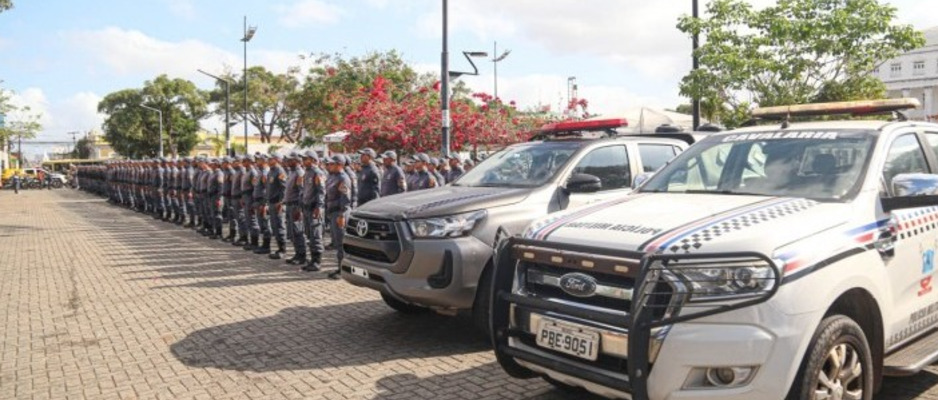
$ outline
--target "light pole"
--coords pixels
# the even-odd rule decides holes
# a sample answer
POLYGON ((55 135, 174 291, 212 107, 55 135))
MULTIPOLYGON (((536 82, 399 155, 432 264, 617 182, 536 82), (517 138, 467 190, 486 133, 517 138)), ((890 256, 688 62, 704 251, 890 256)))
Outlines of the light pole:
MULTIPOLYGON (((495 99, 498 99, 498 71, 497 67, 498 63, 502 61, 510 54, 511 50, 505 50, 502 54, 492 60, 493 64, 494 78, 494 92, 493 94, 495 99)), ((497 49, 497 41, 495 41, 493 48, 493 55, 498 54, 497 49)))
POLYGON ((141 107, 158 113, 159 117, 159 157, 164 157, 163 142, 163 138, 162 134, 163 130, 163 120, 162 111, 156 108, 150 107, 146 105, 140 104, 141 107))
MULTIPOLYGON (((696 97, 692 99, 692 108, 693 130, 697 130, 700 125, 700 99, 696 97)), ((699 58, 697 52, 699 45, 699 34, 695 32, 692 39, 692 68, 696 71, 699 67, 699 58)), ((698 18, 698 0, 692 0, 692 15, 695 20, 698 18)))
POLYGON ((244 67, 243 74, 244 96, 243 108, 244 130, 244 140, 245 152, 248 152, 248 87, 247 54, 247 44, 254 36, 257 30, 256 26, 247 27, 247 17, 244 15, 244 26, 243 24, 244 34, 241 40, 244 44, 244 67))
POLYGON ((82 133, 79 131, 69 131, 71 132, 67 132, 67 134, 72 136, 73 140, 73 152, 76 158, 78 157, 77 144, 76 136, 82 133))
POLYGON ((225 141, 226 155, 230 156, 234 156, 231 146, 230 135, 230 80, 211 74, 198 68, 199 72, 215 79, 224 84, 226 92, 225 117, 225 141))

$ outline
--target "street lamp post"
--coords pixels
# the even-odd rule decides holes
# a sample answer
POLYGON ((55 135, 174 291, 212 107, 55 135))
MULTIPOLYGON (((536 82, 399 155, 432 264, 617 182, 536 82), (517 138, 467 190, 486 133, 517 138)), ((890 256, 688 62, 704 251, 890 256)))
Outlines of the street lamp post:
POLYGON ((77 141, 76 139, 77 135, 81 134, 81 132, 77 131, 69 131, 71 132, 67 132, 67 134, 72 136, 73 140, 73 152, 76 158, 78 157, 77 145, 77 141))
MULTIPOLYGON (((502 61, 510 54, 511 50, 505 50, 503 53, 492 60, 493 64, 494 80, 494 92, 493 94, 495 99, 498 99, 498 68, 497 70, 498 63, 502 61)), ((495 41, 493 48, 493 55, 498 54, 497 49, 497 41, 495 41)))
POLYGON ((150 107, 146 105, 140 104, 141 107, 158 113, 159 117, 159 157, 164 157, 163 138, 163 134, 162 136, 163 128, 163 120, 162 111, 156 108, 150 107))
MULTIPOLYGON (((692 99, 692 108, 693 130, 697 130, 700 125, 700 99, 696 97, 692 99)), ((695 32, 692 39, 692 68, 696 71, 699 67, 699 58, 697 52, 699 45, 699 35, 695 32)), ((692 0, 692 15, 695 20, 698 18, 698 0, 692 0)))
POLYGON ((244 15, 244 26, 243 24, 244 34, 241 40, 244 44, 244 67, 243 74, 244 96, 243 101, 244 137, 245 152, 247 153, 248 149, 248 82, 247 59, 247 44, 254 36, 257 30, 256 26, 249 27, 247 24, 247 17, 244 15))
POLYGON ((231 145, 230 136, 230 80, 220 77, 199 69, 199 72, 215 79, 224 84, 226 92, 225 117, 225 142, 226 154, 229 156, 234 156, 231 145))

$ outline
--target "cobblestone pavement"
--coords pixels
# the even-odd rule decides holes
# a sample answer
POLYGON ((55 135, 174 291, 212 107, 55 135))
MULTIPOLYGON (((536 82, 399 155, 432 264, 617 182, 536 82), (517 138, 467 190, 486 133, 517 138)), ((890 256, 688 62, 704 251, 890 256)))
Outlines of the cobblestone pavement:
MULTIPOLYGON (((562 399, 566 397, 538 380, 521 381, 509 378, 499 369, 485 342, 474 335, 469 318, 450 318, 431 315, 407 317, 391 312, 374 292, 324 279, 324 274, 303 274, 281 262, 249 254, 224 243, 209 240, 193 232, 110 205, 87 194, 69 190, 12 192, 0 191, 0 399, 85 398, 200 398, 447 399, 451 398, 562 399)), ((887 380, 881 399, 938 399, 938 367, 913 377, 887 380)))

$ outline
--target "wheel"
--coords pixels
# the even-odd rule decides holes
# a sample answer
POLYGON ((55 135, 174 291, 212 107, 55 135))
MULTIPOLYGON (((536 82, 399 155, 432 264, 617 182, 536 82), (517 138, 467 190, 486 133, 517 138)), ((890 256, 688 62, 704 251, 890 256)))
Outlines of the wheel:
POLYGON ((474 325, 479 332, 487 339, 490 335, 490 312, 492 285, 492 268, 487 266, 480 278, 477 286, 475 299, 473 304, 472 315, 474 325))
POLYGON ((38 182, 33 181, 35 182, 29 182, 28 187, 30 189, 39 189, 41 188, 41 184, 38 182))
POLYGON ((386 304, 394 310, 403 314, 419 314, 427 312, 429 310, 427 308, 405 303, 385 293, 381 293, 381 297, 386 304))
POLYGON ((842 315, 836 315, 824 319, 815 333, 790 393, 789 399, 808 400, 840 399, 861 400, 871 400, 873 396, 873 367, 870 347, 866 337, 859 325, 851 319, 842 315))
POLYGON ((63 183, 60 181, 53 181, 51 185, 53 187, 51 188, 59 189, 63 187, 63 183))

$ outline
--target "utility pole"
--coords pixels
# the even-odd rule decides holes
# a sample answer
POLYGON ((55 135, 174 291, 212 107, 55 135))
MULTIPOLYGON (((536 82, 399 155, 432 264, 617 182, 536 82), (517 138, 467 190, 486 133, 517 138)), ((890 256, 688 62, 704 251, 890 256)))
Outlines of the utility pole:
POLYGON ((442 0, 442 28, 443 32, 442 39, 441 66, 441 89, 440 87, 442 129, 441 130, 442 137, 441 144, 441 153, 443 157, 449 157, 450 153, 450 118, 449 107, 450 103, 449 94, 449 64, 448 41, 448 0, 442 0))
POLYGON ((495 41, 493 48, 493 57, 494 82, 494 97, 498 100, 498 71, 497 67, 498 63, 502 61, 510 54, 511 50, 505 50, 502 54, 497 56, 497 41, 495 41))
POLYGON ((77 143, 76 136, 82 133, 79 131, 72 131, 67 133, 67 134, 72 136, 73 140, 73 152, 75 155, 75 157, 78 157, 77 143))
POLYGON ((247 43, 252 39, 256 32, 257 28, 256 26, 247 27, 247 17, 244 15, 244 23, 243 27, 244 31, 244 35, 241 40, 244 44, 244 67, 243 74, 244 96, 243 100, 244 138, 245 153, 248 153, 248 87, 247 52, 247 43))
MULTIPOLYGON (((692 98, 692 107, 693 129, 696 131, 699 127, 701 122, 700 109, 700 101, 699 97, 692 98)), ((699 67, 699 58, 697 52, 699 45, 699 34, 695 32, 692 39, 692 67, 695 72, 699 67)), ((695 20, 699 17, 698 8, 698 0, 692 0, 692 15, 695 20)))

